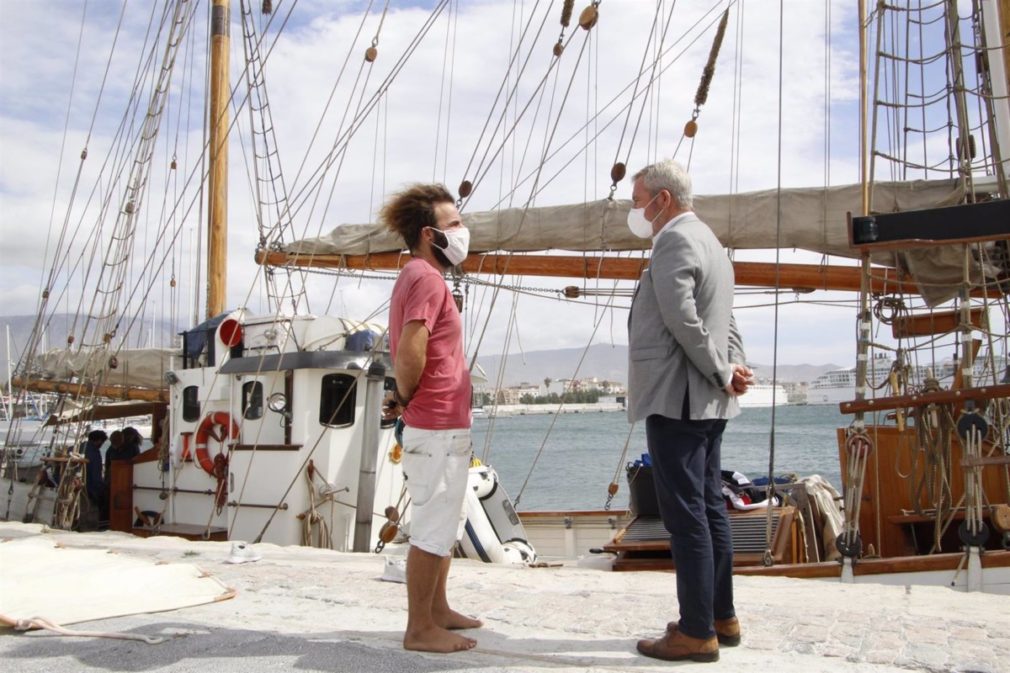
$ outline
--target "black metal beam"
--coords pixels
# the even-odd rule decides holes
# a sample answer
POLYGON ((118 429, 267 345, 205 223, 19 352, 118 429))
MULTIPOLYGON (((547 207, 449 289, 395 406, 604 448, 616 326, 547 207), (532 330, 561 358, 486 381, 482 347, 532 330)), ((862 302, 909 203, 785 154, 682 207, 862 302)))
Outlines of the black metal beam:
POLYGON ((855 247, 892 247, 904 241, 921 245, 940 244, 961 241, 980 241, 1005 239, 1010 238, 1010 199, 921 210, 853 217, 850 229, 850 246, 855 247))

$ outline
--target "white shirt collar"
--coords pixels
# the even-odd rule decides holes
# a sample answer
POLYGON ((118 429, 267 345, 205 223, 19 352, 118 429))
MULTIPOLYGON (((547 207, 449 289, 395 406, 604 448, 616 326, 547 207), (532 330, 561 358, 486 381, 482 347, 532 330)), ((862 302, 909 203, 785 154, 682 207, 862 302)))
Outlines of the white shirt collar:
POLYGON ((686 211, 676 216, 667 222, 652 238, 653 244, 655 244, 658 239, 662 234, 670 229, 677 223, 689 215, 693 215, 693 211, 686 211))

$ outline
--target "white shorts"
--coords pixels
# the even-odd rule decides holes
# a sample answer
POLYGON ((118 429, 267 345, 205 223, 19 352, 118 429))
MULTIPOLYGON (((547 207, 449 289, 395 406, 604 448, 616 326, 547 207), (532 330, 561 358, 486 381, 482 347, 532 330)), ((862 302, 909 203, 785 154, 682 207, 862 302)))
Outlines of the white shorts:
POLYGON ((462 534, 466 520, 464 497, 467 485, 471 453, 471 437, 469 429, 427 430, 405 426, 403 433, 403 470, 411 503, 410 529, 409 541, 411 545, 431 554, 444 557, 450 556, 456 542, 462 534))

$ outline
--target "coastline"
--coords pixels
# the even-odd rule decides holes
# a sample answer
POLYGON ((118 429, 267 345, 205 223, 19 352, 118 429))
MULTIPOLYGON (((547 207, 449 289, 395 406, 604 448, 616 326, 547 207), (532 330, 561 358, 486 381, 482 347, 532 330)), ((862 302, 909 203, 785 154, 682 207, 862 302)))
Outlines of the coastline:
POLYGON ((488 405, 472 409, 475 417, 515 416, 520 415, 544 415, 590 413, 608 413, 625 411, 625 406, 620 403, 567 403, 562 405, 556 404, 510 404, 488 405))

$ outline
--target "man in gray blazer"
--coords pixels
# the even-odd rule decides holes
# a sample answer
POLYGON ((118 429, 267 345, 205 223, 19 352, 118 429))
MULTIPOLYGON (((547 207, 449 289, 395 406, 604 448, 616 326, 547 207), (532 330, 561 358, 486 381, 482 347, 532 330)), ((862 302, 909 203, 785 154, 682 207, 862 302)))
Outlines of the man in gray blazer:
POLYGON ((647 656, 671 660, 718 661, 719 645, 733 646, 740 643, 740 627, 735 614, 732 592, 732 538, 721 490, 720 444, 726 421, 740 413, 736 397, 745 392, 753 379, 732 314, 734 275, 732 264, 712 230, 692 212, 691 177, 674 161, 664 161, 645 167, 634 176, 633 205, 627 221, 634 234, 654 239, 650 265, 643 271, 629 315, 629 360, 628 413, 630 422, 645 420, 647 440, 662 519, 671 537, 671 549, 676 571, 679 620, 671 621, 663 638, 638 641, 638 650, 647 656))

